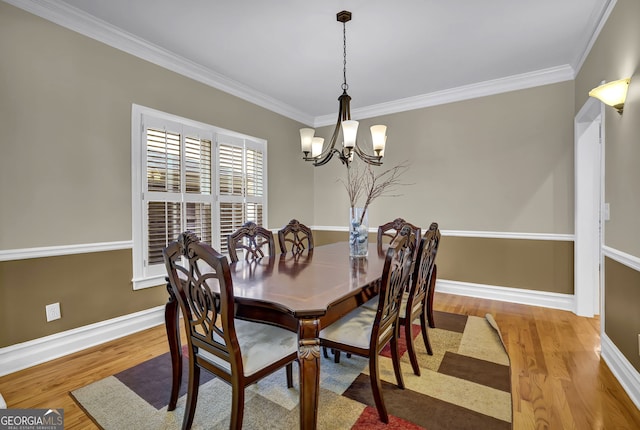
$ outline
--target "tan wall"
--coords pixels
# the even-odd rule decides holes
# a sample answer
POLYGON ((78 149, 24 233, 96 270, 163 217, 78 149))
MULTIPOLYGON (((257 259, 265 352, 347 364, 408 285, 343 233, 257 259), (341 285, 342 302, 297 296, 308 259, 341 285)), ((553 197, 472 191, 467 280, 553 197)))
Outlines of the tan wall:
MULTIPOLYGON (((547 292, 566 294, 574 294, 573 257, 573 242, 561 241, 508 239, 442 236, 437 258, 438 270, 438 279, 508 287, 547 292)), ((348 240, 347 232, 314 231, 314 238, 316 245, 348 240)), ((370 234, 369 241, 376 241, 376 235, 370 234)))
POLYGON ((6 249, 131 240, 131 107, 133 103, 268 140, 269 225, 285 225, 294 214, 301 219, 312 219, 312 172, 299 158, 299 123, 65 29, 0 1, 0 52, 2 56, 0 87, 0 121, 2 152, 0 159, 0 249, 6 249))
MULTIPOLYGON (((388 125, 386 169, 408 159, 412 165, 402 180, 408 185, 396 190, 397 197, 381 198, 372 205, 368 216, 370 228, 399 217, 425 227, 436 220, 442 230, 569 234, 574 233, 573 81, 545 86, 422 109, 361 121, 360 129, 367 130, 370 125, 381 123, 388 125)), ((573 241, 524 240, 458 237, 444 237, 438 259, 439 279, 558 293, 573 294, 573 241)), ((347 227, 348 201, 346 192, 337 178, 345 178, 346 170, 340 163, 333 162, 314 171, 315 225, 347 227)), ((346 233, 322 231, 315 236, 321 240, 346 240, 346 233)), ((328 135, 330 126, 320 130, 328 135)))
MULTIPOLYGON (((419 225, 428 225, 433 221, 438 221, 442 230, 459 230, 573 234, 574 171, 573 166, 573 82, 560 83, 405 112, 361 121, 360 128, 364 136, 371 124, 382 123, 388 125, 388 139, 384 165, 377 172, 408 159, 412 166, 402 180, 410 185, 396 189, 399 197, 381 198, 372 205, 369 215, 369 225, 378 225, 400 216, 419 225)), ((346 170, 338 161, 314 170, 315 225, 347 227, 348 203, 346 192, 338 179, 346 177, 346 170)), ((330 126, 319 130, 328 138, 330 126)))
POLYGON ((640 258, 640 231, 637 227, 638 214, 640 213, 640 195, 637 191, 637 186, 640 182, 640 84, 639 68, 640 64, 640 3, 636 0, 618 0, 615 7, 586 60, 576 79, 576 91, 575 110, 578 111, 586 101, 590 89, 599 85, 602 80, 609 81, 632 77, 623 116, 620 116, 613 108, 605 107, 605 201, 610 203, 611 219, 605 223, 605 239, 606 245, 640 258))
POLYGON ((606 286, 605 309, 605 332, 620 351, 635 368, 640 373, 640 356, 638 355, 640 327, 640 314, 639 310, 640 298, 640 272, 630 268, 609 258, 605 258, 605 282, 606 286))
POLYGON ((2 300, 0 315, 0 348, 10 345, 135 312, 164 304, 168 296, 165 287, 152 288, 134 291, 131 282, 132 275, 130 250, 121 250, 73 255, 0 262, 0 289, 2 300), (45 305, 57 302, 61 304, 61 319, 46 323, 45 305))
MULTIPOLYGON (((604 224, 604 238, 606 246, 640 259, 640 230, 637 225, 640 212, 640 194, 637 190, 640 179, 640 77, 638 73, 640 61, 640 3, 636 0, 618 0, 613 10, 588 56, 576 79, 575 111, 578 112, 586 101, 588 91, 603 80, 608 81, 632 77, 623 116, 619 115, 613 108, 605 107, 605 202, 610 203, 611 219, 604 224)), ((637 335, 640 331, 640 284, 638 271, 607 259, 605 269, 604 302, 605 332, 636 369, 640 370, 637 335)))
MULTIPOLYGON (((313 173, 298 156, 299 123, 75 33, 2 2, 0 2, 0 173, 0 250, 131 240, 131 107, 134 103, 268 140, 269 225, 281 227, 293 217, 304 220, 313 219, 313 173)), ((81 255, 0 262, 0 347, 127 314, 163 304, 167 298, 164 286, 134 292, 131 283, 131 250, 81 255), (62 320, 45 323, 45 304, 61 302, 62 320)))
POLYGON ((546 292, 574 294, 573 259, 573 242, 559 241, 467 237, 449 237, 444 236, 441 240, 437 259, 439 279, 509 287, 546 292))
MULTIPOLYGON (((269 228, 279 228, 294 217, 309 225, 336 227, 347 225, 346 193, 336 179, 344 176, 345 168, 337 161, 316 169, 299 160, 298 123, 107 46, 0 2, 0 53, 4 57, 0 67, 0 121, 2 153, 0 171, 0 249, 8 249, 131 240, 131 168, 130 153, 131 103, 138 104, 268 140, 269 228)), ((438 220, 442 229, 573 234, 573 81, 556 84, 412 111, 361 121, 362 130, 379 121, 390 126, 386 167, 410 159, 413 165, 404 180, 412 185, 402 188, 399 197, 381 199, 370 208, 370 226, 401 216, 422 226, 438 220)), ((131 291, 130 261, 116 270, 120 275, 108 286, 110 294, 99 303, 87 299, 88 306, 74 306, 75 300, 87 294, 80 277, 74 277, 70 287, 57 280, 58 268, 86 263, 86 278, 104 268, 81 255, 62 257, 55 267, 39 259, 0 263, 0 311, 5 315, 31 315, 39 309, 42 320, 33 319, 29 339, 68 329, 118 316, 164 303, 165 294, 163 286, 141 291, 131 291), (20 301, 15 280, 28 262, 38 269, 37 284, 46 279, 52 295, 36 287, 42 300, 20 301), (62 304, 63 320, 44 324, 44 304, 56 301, 62 304)), ((504 285, 500 278, 490 278, 479 272, 465 275, 466 281, 504 285)), ((513 264, 536 263, 528 260, 532 250, 519 248, 513 264)), ((566 279, 567 266, 545 275, 546 280, 566 279)), ((316 242, 344 240, 346 233, 330 232, 316 242)), ((496 262, 505 248, 515 249, 509 241, 496 246, 496 262)), ((10 344, 17 337, 1 332, 0 345, 10 344)), ((538 284, 527 279, 513 279, 514 286, 538 284)), ((126 261, 120 251, 104 258, 126 261)), ((547 291, 567 291, 559 283, 547 291)), ((455 263, 465 265, 465 261, 456 256, 455 263)), ((329 133, 327 126, 318 132, 329 133)))

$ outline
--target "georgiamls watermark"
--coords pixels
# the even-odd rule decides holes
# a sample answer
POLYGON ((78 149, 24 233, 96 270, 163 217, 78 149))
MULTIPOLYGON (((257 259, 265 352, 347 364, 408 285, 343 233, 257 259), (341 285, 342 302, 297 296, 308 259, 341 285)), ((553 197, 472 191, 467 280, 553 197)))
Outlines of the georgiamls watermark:
POLYGON ((64 430, 64 413, 63 409, 0 409, 0 430, 64 430))

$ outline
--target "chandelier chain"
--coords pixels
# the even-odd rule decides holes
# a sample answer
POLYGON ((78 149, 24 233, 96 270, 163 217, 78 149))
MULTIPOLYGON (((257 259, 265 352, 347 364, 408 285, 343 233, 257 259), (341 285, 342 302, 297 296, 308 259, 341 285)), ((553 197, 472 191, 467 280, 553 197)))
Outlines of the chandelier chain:
POLYGON ((346 48, 346 22, 343 22, 343 76, 344 82, 343 80, 342 88, 344 91, 348 90, 348 86, 346 78, 346 57, 347 53, 346 48))
POLYGON ((359 145, 357 141, 357 135, 358 121, 351 120, 351 113, 350 104, 351 98, 347 92, 348 87, 346 73, 347 54, 346 23, 350 21, 352 16, 351 12, 344 10, 336 14, 337 21, 343 22, 343 82, 341 86, 343 93, 338 97, 339 105, 338 116, 336 124, 328 144, 324 144, 324 138, 315 136, 315 130, 311 128, 300 128, 301 144, 304 160, 312 162, 314 166, 321 166, 327 164, 334 155, 339 157, 340 161, 348 167, 356 155, 365 163, 376 166, 382 165, 386 140, 386 126, 382 125, 370 126, 374 154, 365 152, 359 145), (341 135, 343 139, 342 148, 336 147, 341 135))

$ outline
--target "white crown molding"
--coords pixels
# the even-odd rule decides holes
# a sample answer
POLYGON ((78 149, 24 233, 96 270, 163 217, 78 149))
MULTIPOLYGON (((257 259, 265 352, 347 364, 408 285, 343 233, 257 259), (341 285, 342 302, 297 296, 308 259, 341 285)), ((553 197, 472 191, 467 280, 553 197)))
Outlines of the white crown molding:
MULTIPOLYGON (((569 65, 555 67, 487 81, 421 95, 414 96, 398 100, 356 109, 352 109, 352 117, 356 119, 368 118, 428 107, 502 93, 571 80, 575 78, 574 69, 569 65)), ((335 114, 316 117, 313 127, 317 127, 335 124, 336 119, 335 114)))
MULTIPOLYGON (((180 74, 302 123, 318 127, 335 123, 335 114, 313 117, 280 101, 164 49, 150 43, 64 3, 56 0, 3 0, 8 3, 69 29, 162 67, 180 74)), ((400 112, 528 88, 575 79, 575 69, 569 65, 555 67, 478 83, 351 110, 354 118, 367 118, 400 112)), ((604 15, 598 31, 606 19, 604 15)))
POLYGON ((640 271, 640 258, 616 249, 607 246, 603 246, 602 249, 604 256, 608 257, 624 265, 637 271, 640 271))
MULTIPOLYGON (((440 230, 442 236, 457 237, 495 238, 502 239, 542 240, 553 241, 575 241, 575 236, 571 234, 532 233, 512 232, 473 231, 453 230, 440 230)), ((345 232, 349 231, 348 227, 336 226, 311 226, 312 230, 325 231, 345 232)), ((369 232, 377 232, 377 227, 370 227, 369 232)))
POLYGON ((543 307, 564 310, 574 312, 575 307, 574 302, 574 295, 506 287, 438 279, 436 282, 436 292, 472 297, 543 307))
POLYGON ((108 251, 130 249, 134 246, 132 241, 115 241, 113 242, 94 243, 84 244, 68 245, 44 247, 39 247, 19 249, 0 250, 0 261, 9 261, 58 256, 108 251))
POLYGON ((640 409, 640 374, 631 364, 616 346, 612 340, 604 333, 601 334, 601 356, 608 366, 611 371, 622 386, 634 404, 640 409))
POLYGON ((582 52, 573 63, 573 69, 575 70, 575 74, 577 75, 589 54, 607 20, 614 8, 618 0, 607 0, 602 6, 602 8, 594 13, 591 18, 590 23, 594 23, 596 24, 590 28, 594 28, 592 34, 586 34, 583 42, 584 48, 582 52))
POLYGON ((284 116, 306 124, 313 124, 313 117, 279 101, 203 66, 150 43, 65 3, 57 0, 3 0, 6 2, 40 17, 142 59, 230 94, 284 116))
POLYGON ((164 305, 153 308, 55 334, 0 349, 0 377, 8 374, 94 346, 156 326, 164 323, 164 305))

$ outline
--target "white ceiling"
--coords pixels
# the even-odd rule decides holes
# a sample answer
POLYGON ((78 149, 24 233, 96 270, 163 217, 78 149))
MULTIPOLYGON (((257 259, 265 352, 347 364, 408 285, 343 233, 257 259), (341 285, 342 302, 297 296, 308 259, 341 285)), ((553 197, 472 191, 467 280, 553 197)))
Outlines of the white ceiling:
POLYGON ((614 0, 403 0, 394 2, 379 0, 184 0, 4 0, 67 27, 303 122, 318 125, 335 121, 343 74, 342 24, 336 20, 336 13, 344 9, 353 12, 352 21, 346 24, 347 50, 347 79, 354 118, 434 104, 440 99, 466 98, 462 93, 475 95, 571 79, 579 68, 602 21, 614 0))

